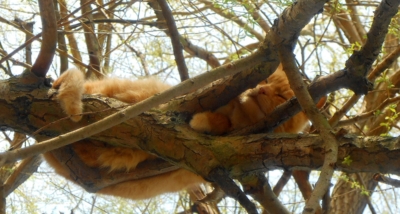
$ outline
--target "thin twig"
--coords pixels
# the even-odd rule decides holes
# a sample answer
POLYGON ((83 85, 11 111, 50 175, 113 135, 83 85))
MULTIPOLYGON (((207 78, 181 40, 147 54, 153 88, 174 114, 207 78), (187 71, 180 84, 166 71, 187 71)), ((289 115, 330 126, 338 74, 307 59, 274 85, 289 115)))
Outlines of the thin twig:
MULTIPOLYGON (((363 195, 363 196, 367 202, 369 208, 372 214, 377 214, 377 212, 376 212, 374 207, 371 201, 369 196, 367 195, 363 195)), ((357 178, 357 180, 363 187, 367 188, 367 187, 361 175, 359 174, 361 173, 355 173, 357 178)))
POLYGON ((341 121, 337 123, 336 127, 341 127, 354 124, 360 122, 360 121, 364 121, 376 115, 374 114, 379 110, 381 110, 388 106, 390 104, 400 101, 400 96, 396 97, 387 99, 376 108, 375 109, 368 112, 366 112, 350 119, 344 120, 341 121))

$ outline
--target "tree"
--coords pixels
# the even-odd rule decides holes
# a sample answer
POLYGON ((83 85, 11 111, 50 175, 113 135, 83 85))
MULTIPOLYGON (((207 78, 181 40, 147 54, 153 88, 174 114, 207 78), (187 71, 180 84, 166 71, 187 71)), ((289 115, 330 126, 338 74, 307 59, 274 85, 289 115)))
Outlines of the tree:
MULTIPOLYGON (((39 154, 55 149, 67 155, 70 144, 84 138, 150 151, 162 158, 139 169, 144 177, 156 169, 174 170, 180 167, 191 170, 212 181, 250 212, 288 213, 288 207, 283 206, 284 199, 275 200, 291 169, 321 170, 312 195, 305 204, 303 213, 319 212, 319 205, 327 213, 363 213, 367 204, 372 214, 382 207, 371 202, 370 196, 379 182, 396 183, 381 173, 398 174, 399 151, 396 138, 386 137, 396 134, 398 115, 396 90, 399 81, 396 60, 399 55, 397 21, 398 1, 356 2, 299 1, 293 4, 288 2, 226 1, 167 2, 159 0, 146 3, 126 1, 84 1, 74 4, 60 0, 54 2, 41 0, 37 6, 30 2, 40 13, 42 26, 41 33, 34 35, 29 30, 32 23, 28 21, 1 19, 4 29, 11 26, 26 37, 26 42, 18 48, 2 47, 2 68, 6 76, 0 83, 0 125, 4 130, 9 129, 31 136, 40 143, 19 148, 24 137, 17 133, 10 143, 12 148, 1 154, 0 159, 4 169, 10 169, 3 175, 3 211, 5 198, 37 168, 39 154), (178 79, 182 82, 170 90, 136 105, 118 110, 123 104, 115 100, 92 96, 85 96, 86 109, 96 114, 87 114, 91 120, 73 123, 66 119, 58 104, 49 94, 49 84, 46 75, 49 70, 65 70, 71 61, 91 78, 103 78, 104 74, 113 71, 125 75, 129 73, 146 76, 157 74, 162 78, 178 79), (210 136, 194 132, 188 126, 187 122, 193 113, 217 108, 267 77, 275 70, 281 62, 297 97, 278 107, 267 120, 241 131, 225 136, 210 136), (314 135, 272 135, 266 134, 302 109, 306 112, 316 130, 314 135), (17 62, 14 55, 23 48, 28 54, 33 40, 39 41, 40 51, 32 64, 27 53, 26 63, 17 62), (328 94, 330 99, 325 114, 320 114, 312 102, 328 94), (265 173, 273 169, 286 169, 282 177, 272 190, 276 180, 266 180, 265 173), (343 175, 337 180, 332 192, 328 191, 334 171, 342 171, 343 175), (322 74, 307 86, 302 79, 301 73, 307 76, 322 74), (27 70, 21 75, 16 75, 10 63, 18 64, 27 70), (149 110, 163 103, 168 103, 162 111, 149 110), (239 181, 245 187, 241 190, 232 179, 239 181), (258 202, 250 201, 250 195, 258 202), (8 53, 10 48, 16 50, 8 53)), ((115 173, 96 182, 91 176, 83 175, 80 185, 93 193, 107 184, 110 178, 132 179, 115 173), (94 185, 85 185, 86 181, 94 185)), ((218 208, 204 204, 196 208, 218 208)), ((65 158, 75 161, 73 154, 65 158)), ((78 171, 83 166, 73 165, 78 171)), ((88 169, 88 173, 97 173, 88 169)))

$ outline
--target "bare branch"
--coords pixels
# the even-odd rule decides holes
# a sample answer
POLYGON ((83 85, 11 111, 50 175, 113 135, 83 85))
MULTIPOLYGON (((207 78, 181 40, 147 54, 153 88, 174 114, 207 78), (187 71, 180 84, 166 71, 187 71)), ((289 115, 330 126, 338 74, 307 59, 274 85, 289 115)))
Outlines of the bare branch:
MULTIPOLYGON (((400 55, 400 47, 399 45, 396 49, 387 56, 369 73, 368 78, 369 81, 374 81, 379 75, 393 64, 400 55)), ((332 127, 335 127, 339 121, 350 109, 357 102, 361 96, 362 95, 354 95, 349 99, 348 99, 341 109, 334 114, 329 121, 332 127)))
POLYGON ((292 171, 290 170, 284 170, 282 175, 281 176, 281 177, 276 184, 273 189, 273 193, 278 197, 280 194, 283 188, 287 183, 291 177, 292 175, 292 171))
POLYGON ((252 4, 248 2, 244 3, 244 1, 242 0, 238 2, 241 2, 246 9, 252 16, 255 22, 256 21, 264 31, 266 34, 270 29, 270 27, 266 20, 261 16, 259 7, 258 7, 257 3, 254 3, 252 4))
MULTIPOLYGON (((81 55, 78 50, 78 45, 76 40, 73 34, 67 33, 68 34, 61 33, 61 35, 66 36, 68 40, 68 43, 70 47, 70 50, 74 59, 73 61, 80 70, 84 70, 83 67, 84 66, 80 66, 77 62, 82 62, 82 58, 81 55)), ((61 22, 61 19, 68 17, 68 11, 66 7, 66 3, 65 0, 58 0, 60 13, 61 18, 59 21, 61 22)), ((62 23, 63 25, 64 31, 67 32, 71 31, 70 23, 68 22, 62 23)))
POLYGON ((237 16, 231 12, 226 10, 222 10, 221 8, 215 7, 213 2, 205 0, 200 0, 200 2, 204 3, 208 8, 221 16, 229 20, 230 20, 240 26, 244 29, 248 31, 253 35, 260 41, 263 41, 264 39, 263 35, 256 31, 246 23, 240 19, 241 18, 237 16))
MULTIPOLYGON (((335 11, 333 12, 337 13, 333 16, 333 20, 338 27, 344 32, 344 34, 351 44, 353 44, 357 42, 360 44, 363 44, 363 40, 361 36, 359 35, 357 30, 354 24, 347 13, 343 9, 337 12, 335 11)), ((331 9, 334 10, 336 10, 336 8, 331 9)))
POLYGON ((400 180, 391 178, 382 174, 378 173, 374 175, 373 178, 376 181, 390 185, 396 187, 400 187, 400 180))
POLYGON ((4 184, 4 192, 7 197, 10 194, 23 183, 35 172, 37 171, 37 169, 41 163, 43 159, 39 156, 37 155, 23 160, 19 163, 13 171, 11 175, 9 176, 4 184))
POLYGON ((347 74, 350 78, 354 79, 355 84, 350 86, 353 91, 357 94, 366 94, 371 85, 367 82, 365 78, 372 64, 376 59, 380 53, 383 42, 388 31, 388 28, 392 17, 396 14, 398 10, 398 6, 400 2, 395 0, 383 0, 375 12, 374 19, 370 30, 367 34, 367 40, 365 44, 360 51, 354 51, 351 57, 347 60, 346 64, 347 74))
POLYGON ((363 45, 364 42, 365 44, 365 38, 362 36, 366 35, 366 31, 362 25, 361 23, 362 23, 360 19, 359 20, 359 16, 357 13, 358 10, 357 9, 354 5, 351 5, 352 1, 350 0, 346 0, 347 6, 350 11, 350 15, 352 22, 352 23, 357 31, 358 35, 360 35, 360 37, 363 45))
POLYGON ((400 101, 400 96, 396 97, 390 98, 388 98, 375 109, 356 116, 350 119, 344 120, 337 123, 337 127, 341 127, 354 124, 368 119, 374 116, 377 111, 380 110, 382 111, 384 108, 391 104, 396 103, 400 101))
MULTIPOLYGON (((58 39, 57 37, 58 45, 58 49, 59 49, 66 53, 67 51, 68 53, 67 44, 65 38, 64 33, 58 33, 58 39)), ((60 62, 60 73, 68 69, 68 60, 67 55, 61 54, 59 58, 60 62)), ((55 9, 55 13, 57 20, 60 20, 60 12, 59 7, 58 0, 53 0, 54 7, 55 9)))
MULTIPOLYGON (((96 74, 101 73, 101 68, 100 63, 101 65, 100 54, 100 49, 98 41, 95 33, 95 29, 93 23, 89 22, 88 24, 84 24, 83 26, 86 46, 88 51, 90 64, 89 63, 88 72, 87 71, 86 75, 88 78, 92 73, 96 75, 99 79, 103 77, 99 75, 96 74)), ((90 20, 89 21, 93 20, 92 10, 90 4, 91 0, 81 0, 81 6, 82 14, 85 14, 86 18, 90 20)))
POLYGON ((296 96, 304 111, 315 127, 320 131, 321 139, 323 139, 326 150, 325 160, 321 170, 321 174, 314 190, 307 202, 305 207, 302 213, 314 213, 317 209, 319 205, 319 202, 328 189, 334 170, 333 166, 334 166, 337 160, 338 148, 338 143, 335 138, 335 136, 331 133, 332 129, 325 118, 316 107, 312 98, 308 92, 307 88, 298 69, 295 64, 293 53, 282 45, 280 49, 280 58, 283 65, 283 69, 287 74, 291 86, 294 90, 296 96))
POLYGON ((8 60, 14 55, 18 52, 23 49, 35 40, 39 38, 41 35, 42 37, 42 33, 40 33, 38 34, 33 37, 32 37, 23 44, 21 45, 17 48, 13 50, 13 51, 2 58, 0 60, 0 64, 7 60, 8 60))
MULTIPOLYGON (((367 202, 369 208, 372 214, 377 214, 369 196, 367 195, 363 195, 363 197, 367 202)), ((355 173, 357 177, 357 181, 365 188, 367 188, 367 186, 364 181, 363 178, 360 173, 355 173)))
POLYGON ((277 213, 286 214, 290 213, 283 205, 279 200, 272 190, 268 182, 263 173, 254 174, 254 173, 249 175, 243 176, 240 180, 246 193, 250 195, 262 205, 265 210, 269 213, 277 213))
POLYGON ((180 76, 181 81, 183 81, 190 78, 189 77, 188 70, 186 65, 184 56, 183 55, 181 42, 179 40, 180 36, 176 26, 175 21, 167 3, 165 0, 157 0, 158 3, 162 11, 164 17, 167 24, 169 36, 170 36, 176 63, 177 65, 180 76))
POLYGON ((231 197, 238 201, 246 210, 249 214, 254 214, 258 213, 258 212, 254 203, 252 203, 246 195, 235 183, 229 176, 229 172, 228 174, 224 169, 220 168, 214 168, 209 174, 209 178, 219 185, 219 186, 225 193, 226 194, 231 197))
POLYGON ((216 56, 211 53, 205 49, 199 46, 193 44, 188 38, 184 38, 181 36, 180 35, 180 40, 186 52, 187 52, 192 55, 204 60, 213 68, 215 68, 221 65, 216 56))
POLYGON ((39 0, 39 5, 43 30, 42 31, 43 42, 42 42, 40 51, 37 59, 32 67, 31 72, 40 77, 45 77, 52 62, 55 53, 57 41, 57 29, 54 5, 53 6, 53 1, 45 0, 39 0))

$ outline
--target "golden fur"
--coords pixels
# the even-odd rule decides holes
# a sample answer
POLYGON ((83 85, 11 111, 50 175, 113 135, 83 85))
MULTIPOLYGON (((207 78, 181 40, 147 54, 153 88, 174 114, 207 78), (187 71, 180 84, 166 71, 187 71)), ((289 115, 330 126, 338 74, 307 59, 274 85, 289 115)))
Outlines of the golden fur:
MULTIPOLYGON (((73 121, 78 121, 83 117, 78 114, 82 114, 82 94, 99 94, 105 96, 114 98, 127 103, 136 103, 164 90, 168 89, 170 86, 161 82, 154 78, 131 81, 131 80, 111 78, 102 80, 92 81, 84 81, 84 76, 82 72, 77 69, 69 69, 60 76, 53 84, 53 88, 59 89, 57 97, 64 111, 70 116, 73 121)), ((168 192, 176 192, 201 183, 205 182, 200 176, 183 169, 178 170, 144 179, 128 181, 101 189, 98 193, 123 197, 137 200, 149 198, 168 192)), ((118 170, 127 171, 134 170, 138 164, 146 160, 157 158, 143 150, 111 146, 105 143, 87 141, 83 140, 72 144, 74 151, 84 163, 90 167, 104 168, 110 171, 118 170)), ((48 152, 43 155, 46 160, 55 170, 60 175, 72 181, 69 170, 57 160, 51 152, 48 152)))
MULTIPOLYGON (((277 69, 267 80, 260 83, 254 88, 247 90, 224 106, 223 106, 212 112, 210 111, 195 114, 190 122, 190 126, 197 131, 218 135, 240 129, 254 124, 268 116, 277 106, 285 102, 294 96, 294 93, 290 86, 286 75, 282 69, 282 64, 277 69)), ((280 126, 275 129, 274 132, 298 133, 302 130, 309 121, 304 112, 300 112, 280 126)), ((323 103, 317 105, 323 105, 323 103)))
MULTIPOLYGON (((215 134, 222 134, 254 124, 268 115, 276 107, 295 95, 290 88, 286 75, 280 66, 276 72, 269 77, 267 81, 263 81, 254 88, 246 91, 225 105, 212 112, 208 111, 194 115, 189 125, 197 131, 215 134)), ((114 98, 127 103, 136 103, 171 87, 155 79, 146 79, 134 81, 112 78, 94 81, 85 81, 83 73, 77 69, 69 69, 60 76, 53 84, 53 88, 59 89, 57 98, 66 114, 70 116, 73 121, 79 121, 82 117, 82 94, 98 94, 114 98)), ((135 199, 141 199, 150 198, 168 192, 175 192, 205 182, 200 176, 183 169, 143 179, 124 182, 102 189, 99 193, 135 199)), ((138 164, 146 160, 154 159, 154 156, 142 150, 112 146, 105 143, 87 141, 83 140, 72 144, 74 151, 84 163, 90 167, 105 168, 110 171, 119 170, 127 171, 134 170, 138 164)), ((275 132, 286 132, 297 133, 306 125, 308 120, 304 113, 301 112, 275 130, 275 132)), ((71 180, 70 171, 55 158, 52 153, 48 152, 44 156, 47 161, 55 170, 59 174, 71 180)))
MULTIPOLYGON (((231 101, 226 105, 219 108, 213 112, 209 111, 195 114, 190 122, 190 126, 197 131, 218 135, 222 134, 253 125, 259 121, 264 119, 279 105, 285 102, 294 96, 294 92, 290 87, 289 82, 285 73, 282 69, 282 64, 277 69, 267 80, 260 83, 254 88, 246 91, 231 101)), ((304 112, 300 112, 274 130, 275 133, 297 133, 303 130, 308 123, 308 119, 304 112)), ((312 188, 308 180, 309 172, 305 171, 293 170, 293 175, 306 200, 311 196, 312 188)), ((317 107, 320 108, 325 104, 326 96, 318 102, 317 107)))
POLYGON ((128 79, 108 78, 102 80, 90 81, 85 82, 85 78, 82 72, 74 67, 64 72, 53 84, 53 88, 59 89, 57 97, 62 107, 67 114, 71 116, 72 121, 78 121, 83 117, 78 114, 82 114, 82 102, 81 100, 82 94, 97 94, 117 99, 127 103, 136 103, 145 99, 157 93, 159 93, 171 87, 170 86, 154 78, 141 79, 133 81, 128 79))

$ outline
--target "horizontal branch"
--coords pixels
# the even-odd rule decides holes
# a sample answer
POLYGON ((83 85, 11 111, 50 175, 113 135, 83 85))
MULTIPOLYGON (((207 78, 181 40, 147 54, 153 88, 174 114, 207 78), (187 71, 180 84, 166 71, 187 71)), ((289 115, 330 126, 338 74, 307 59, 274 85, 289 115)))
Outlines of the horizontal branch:
MULTIPOLYGON (((104 119, 100 119, 90 124, 86 123, 85 128, 81 128, 67 135, 54 135, 58 137, 33 146, 12 151, 3 154, 0 158, 1 163, 15 162, 19 159, 29 157, 39 153, 53 150, 91 136, 123 122, 143 112, 160 105, 180 95, 193 91, 210 83, 214 80, 225 76, 232 75, 244 69, 248 69, 251 65, 250 61, 259 58, 259 54, 254 54, 248 57, 220 67, 211 72, 202 74, 191 79, 183 82, 159 94, 149 98, 134 105, 108 116, 104 119)), ((28 96, 24 96, 29 87, 33 88, 44 87, 42 79, 30 74, 29 72, 25 72, 21 76, 12 78, 4 81, 0 81, 0 85, 4 85, 0 92, 5 103, 8 103, 15 99, 13 96, 21 96, 24 102, 23 107, 19 106, 19 111, 22 107, 22 113, 16 115, 22 115, 26 118, 14 118, 14 120, 10 120, 7 113, 10 109, 3 109, 4 115, 0 115, 0 118, 5 117, 3 121, 12 121, 18 126, 21 119, 26 120, 33 115, 39 112, 45 113, 50 109, 41 107, 36 105, 37 109, 28 109, 33 112, 27 113, 27 108, 31 107, 32 97, 28 96), (15 94, 10 94, 8 90, 19 90, 16 88, 10 89, 10 85, 14 85, 18 87, 23 87, 15 94)), ((42 99, 47 99, 47 89, 43 89, 35 93, 40 93, 42 99)), ((21 127, 23 132, 30 134, 34 133, 25 130, 30 125, 21 127)), ((5 126, 11 126, 10 123, 5 123, 5 126)), ((30 124, 27 120, 26 124, 30 124)))
MULTIPOLYGON (((200 134, 190 129, 187 124, 188 117, 186 113, 151 111, 139 115, 91 137, 92 139, 116 145, 142 149, 170 161, 175 165, 194 171, 206 177, 210 171, 218 167, 228 169, 231 176, 236 179, 245 173, 257 171, 264 171, 276 169, 299 168, 319 169, 322 165, 325 153, 327 152, 316 135, 301 136, 295 135, 256 135, 228 137, 209 136, 200 134)), ((83 116, 84 120, 78 123, 74 123, 68 120, 58 120, 65 116, 57 102, 48 98, 47 89, 34 86, 30 89, 15 83, 8 85, 3 84, 0 93, 0 128, 14 128, 29 134, 52 122, 52 125, 45 128, 33 137, 39 140, 48 139, 100 120, 116 111, 115 107, 122 103, 111 99, 103 99, 93 96, 86 96, 84 100, 86 111, 94 113, 83 116)), ((397 138, 345 136, 338 139, 340 144, 339 149, 338 162, 334 169, 352 172, 375 172, 400 174, 400 169, 396 166, 400 165, 400 151, 397 138), (347 162, 342 162, 346 158, 347 162)))

